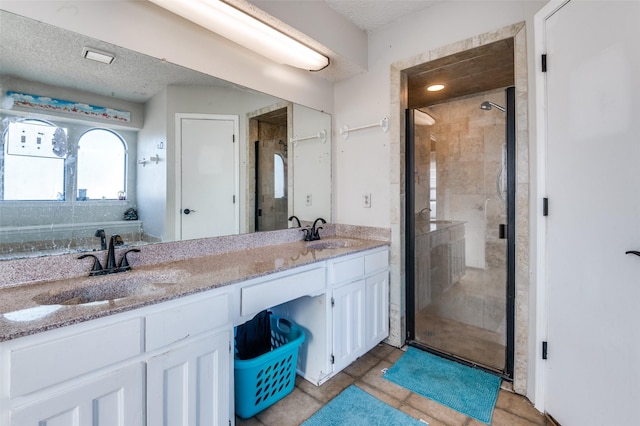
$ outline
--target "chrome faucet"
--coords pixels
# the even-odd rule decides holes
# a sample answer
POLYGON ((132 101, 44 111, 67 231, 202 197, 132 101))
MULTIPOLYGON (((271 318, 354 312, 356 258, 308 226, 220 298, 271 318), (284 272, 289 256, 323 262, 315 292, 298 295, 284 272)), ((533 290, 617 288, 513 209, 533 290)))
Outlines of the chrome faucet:
MULTIPOLYGON (((111 235, 107 256, 106 265, 103 269, 103 267, 96 255, 91 254, 87 254, 79 256, 78 259, 83 259, 91 256, 94 260, 89 276, 103 275, 127 271, 131 269, 126 255, 131 252, 140 252, 140 249, 131 249, 126 251, 121 258, 119 266, 116 262, 115 251, 115 246, 123 245, 123 240, 121 236, 117 235, 111 235)), ((104 230, 100 230, 104 234, 104 230)))

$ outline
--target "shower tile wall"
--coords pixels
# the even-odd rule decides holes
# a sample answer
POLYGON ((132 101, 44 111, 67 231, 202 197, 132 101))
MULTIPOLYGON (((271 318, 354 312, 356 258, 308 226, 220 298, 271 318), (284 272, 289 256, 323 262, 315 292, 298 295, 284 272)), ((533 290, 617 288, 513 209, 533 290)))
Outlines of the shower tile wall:
POLYGON ((287 130, 286 126, 279 126, 272 124, 259 121, 258 130, 260 144, 259 157, 261 172, 260 188, 262 196, 260 204, 262 211, 260 231, 285 229, 288 227, 287 214, 287 198, 278 199, 274 198, 274 162, 273 158, 275 153, 280 154, 285 160, 285 177, 287 174, 286 148, 287 140, 287 130))
POLYGON ((498 110, 484 111, 478 107, 485 99, 504 106, 504 90, 499 90, 434 106, 430 109, 440 118, 431 130, 437 139, 436 150, 438 170, 437 177, 438 219, 459 220, 465 221, 466 251, 467 266, 485 269, 496 255, 504 263, 503 242, 496 243, 498 239, 498 224, 505 223, 504 203, 499 199, 496 188, 496 179, 502 159, 502 148, 505 136, 505 114, 498 110))

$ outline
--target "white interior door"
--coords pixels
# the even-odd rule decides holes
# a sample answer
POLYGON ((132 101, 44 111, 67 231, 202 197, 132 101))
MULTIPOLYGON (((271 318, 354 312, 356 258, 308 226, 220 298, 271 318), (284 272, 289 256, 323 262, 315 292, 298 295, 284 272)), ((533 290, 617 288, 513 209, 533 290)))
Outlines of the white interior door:
POLYGON ((544 24, 547 57, 546 90, 547 102, 546 181, 549 204, 546 239, 548 352, 545 393, 545 409, 563 425, 637 425, 640 393, 640 258, 624 252, 640 249, 640 79, 640 2, 571 1, 547 18, 544 24))
POLYGON ((209 116, 178 116, 181 153, 180 224, 182 240, 211 237, 239 233, 239 213, 237 201, 238 171, 238 152, 234 138, 237 127, 237 118, 209 116))

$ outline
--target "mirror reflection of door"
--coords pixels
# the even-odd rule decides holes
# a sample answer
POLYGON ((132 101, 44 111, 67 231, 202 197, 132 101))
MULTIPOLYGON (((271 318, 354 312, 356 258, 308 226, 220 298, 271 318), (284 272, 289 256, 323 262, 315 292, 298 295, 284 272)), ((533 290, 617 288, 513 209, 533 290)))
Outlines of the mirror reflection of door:
POLYGON ((256 155, 256 201, 256 231, 267 231, 288 228, 287 215, 288 204, 287 195, 287 143, 281 139, 272 139, 263 141, 256 141, 255 151, 256 155))
POLYGON ((180 138, 179 145, 181 149, 181 182, 180 223, 182 240, 212 237, 239 233, 239 219, 237 199, 238 173, 238 158, 235 137, 237 133, 238 117, 209 115, 181 114, 177 120, 179 127, 177 134, 180 138))

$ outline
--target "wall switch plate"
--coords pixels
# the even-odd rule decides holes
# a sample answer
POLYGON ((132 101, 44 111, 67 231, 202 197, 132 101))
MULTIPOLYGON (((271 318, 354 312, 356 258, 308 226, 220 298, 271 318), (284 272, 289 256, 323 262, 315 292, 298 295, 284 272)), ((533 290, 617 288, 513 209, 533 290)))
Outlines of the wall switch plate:
POLYGON ((371 208, 371 193, 367 193, 363 194, 363 207, 366 208, 371 208))
POLYGON ((311 206, 312 204, 312 194, 307 194, 306 197, 306 206, 311 206))

